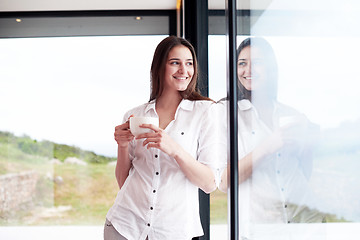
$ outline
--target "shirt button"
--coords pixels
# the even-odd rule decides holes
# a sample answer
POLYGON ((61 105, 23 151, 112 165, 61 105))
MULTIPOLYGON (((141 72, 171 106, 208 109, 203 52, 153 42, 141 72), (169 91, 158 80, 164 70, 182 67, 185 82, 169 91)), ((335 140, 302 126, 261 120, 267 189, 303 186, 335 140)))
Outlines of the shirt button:
POLYGON ((150 210, 153 210, 153 207, 150 207, 150 210))
POLYGON ((159 175, 159 172, 156 172, 156 175, 159 175))
POLYGON ((153 190, 153 193, 156 193, 156 190, 153 190))
POLYGON ((181 132, 181 135, 184 135, 184 132, 181 132))
POLYGON ((158 155, 155 155, 155 158, 158 158, 158 155))
POLYGON ((149 223, 146 225, 150 227, 150 223, 149 223))
POLYGON ((284 191, 284 188, 281 188, 281 191, 284 191))
POLYGON ((285 203, 284 208, 287 208, 287 204, 286 205, 285 203))
POLYGON ((289 223, 291 223, 291 221, 286 222, 289 223))
POLYGON ((253 136, 255 133, 255 131, 252 131, 253 136))

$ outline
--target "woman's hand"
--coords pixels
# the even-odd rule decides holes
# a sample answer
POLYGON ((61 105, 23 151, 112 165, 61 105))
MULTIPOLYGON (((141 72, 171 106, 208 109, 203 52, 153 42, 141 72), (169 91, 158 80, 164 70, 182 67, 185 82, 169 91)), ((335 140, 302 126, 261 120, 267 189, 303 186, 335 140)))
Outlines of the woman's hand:
POLYGON ((129 126, 129 119, 134 115, 131 115, 128 120, 124 123, 115 127, 115 129, 114 136, 115 140, 119 146, 120 147, 127 147, 130 141, 134 139, 134 137, 130 131, 129 126))
POLYGON ((165 153, 174 158, 177 154, 177 150, 179 150, 180 146, 162 129, 151 124, 143 124, 139 127, 146 128, 153 130, 155 132, 141 134, 135 139, 145 139, 143 143, 144 146, 147 145, 147 149, 151 148, 151 147, 159 149, 165 153))

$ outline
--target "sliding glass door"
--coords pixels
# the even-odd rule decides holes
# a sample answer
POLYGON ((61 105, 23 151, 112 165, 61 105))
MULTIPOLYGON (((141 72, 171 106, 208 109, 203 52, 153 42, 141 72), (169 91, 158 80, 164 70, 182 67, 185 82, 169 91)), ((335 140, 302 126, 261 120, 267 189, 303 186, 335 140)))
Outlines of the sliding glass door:
POLYGON ((360 5, 355 1, 336 2, 332 1, 253 1, 237 1, 236 64, 237 97, 238 177, 238 209, 230 209, 230 211, 238 210, 238 224, 230 223, 232 228, 236 228, 240 239, 355 239, 359 235, 358 224, 360 220, 359 191, 360 181, 358 171, 360 124, 359 92, 357 59, 360 52, 359 41, 359 15, 360 5))

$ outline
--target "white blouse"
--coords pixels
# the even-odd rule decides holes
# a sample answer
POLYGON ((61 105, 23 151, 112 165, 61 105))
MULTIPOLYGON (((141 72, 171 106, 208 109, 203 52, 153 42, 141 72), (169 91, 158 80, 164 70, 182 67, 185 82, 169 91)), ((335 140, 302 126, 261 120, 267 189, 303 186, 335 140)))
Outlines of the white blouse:
MULTIPOLYGON (((198 188, 188 180, 174 159, 158 149, 153 148, 147 149, 142 145, 143 139, 131 141, 129 146, 130 158, 132 162, 132 167, 124 184, 118 193, 114 204, 109 211, 106 217, 120 234, 129 239, 145 240, 147 236, 149 240, 170 239, 174 240, 179 239, 189 240, 194 237, 203 235, 199 214, 198 193, 198 188)), ((196 101, 182 100, 177 109, 174 119, 164 130, 194 158, 213 169, 217 169, 217 160, 213 153, 216 143, 214 127, 215 122, 212 117, 212 101, 196 101)), ((145 116, 158 117, 155 107, 156 101, 151 101, 127 112, 124 117, 124 123, 132 113, 135 116, 145 116)))

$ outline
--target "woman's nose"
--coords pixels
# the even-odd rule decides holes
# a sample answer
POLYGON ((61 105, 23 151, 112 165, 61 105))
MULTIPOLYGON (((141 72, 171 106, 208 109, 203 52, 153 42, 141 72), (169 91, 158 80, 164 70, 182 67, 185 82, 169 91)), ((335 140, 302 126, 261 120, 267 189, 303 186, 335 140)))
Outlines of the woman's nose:
POLYGON ((178 71, 182 73, 183 73, 187 70, 185 70, 186 68, 185 64, 180 64, 179 67, 178 71))

